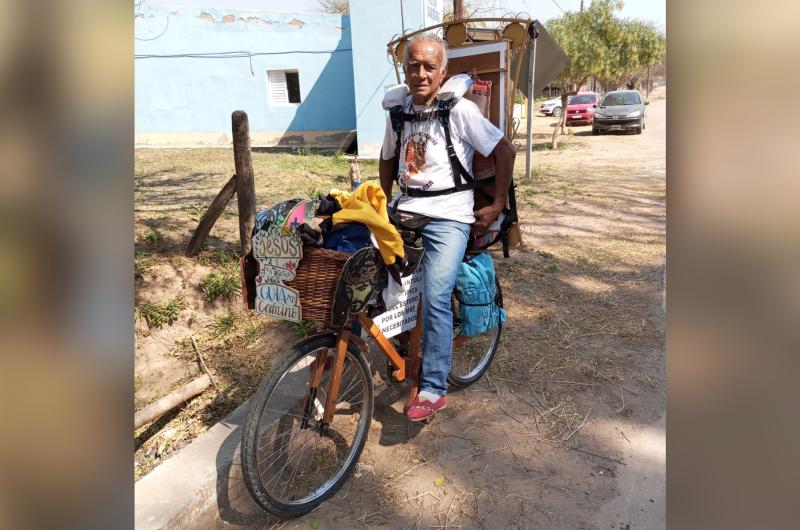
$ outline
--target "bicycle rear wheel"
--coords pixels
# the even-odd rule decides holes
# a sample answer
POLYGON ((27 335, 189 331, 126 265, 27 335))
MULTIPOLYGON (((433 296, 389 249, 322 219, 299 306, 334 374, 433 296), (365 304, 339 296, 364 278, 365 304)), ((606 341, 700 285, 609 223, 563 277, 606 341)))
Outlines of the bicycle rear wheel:
MULTIPOLYGON (((488 369, 498 348, 502 331, 502 320, 499 310, 496 324, 481 335, 470 337, 462 334, 460 324, 460 307, 458 297, 454 295, 452 308, 453 314, 454 340, 451 367, 448 377, 450 385, 457 388, 464 388, 476 382, 488 369)), ((496 290, 495 301, 498 307, 503 308, 502 289, 496 276, 495 279, 496 290)))
POLYGON ((333 419, 329 425, 323 425, 322 419, 331 377, 337 336, 329 334, 310 338, 296 345, 269 373, 252 399, 250 412, 244 425, 241 446, 241 459, 245 483, 254 500, 266 511, 282 517, 295 517, 307 513, 332 496, 342 485, 355 465, 366 441, 373 410, 373 386, 368 364, 360 350, 352 344, 348 345, 333 419), (319 359, 324 363, 321 382, 315 389, 308 384, 319 359))

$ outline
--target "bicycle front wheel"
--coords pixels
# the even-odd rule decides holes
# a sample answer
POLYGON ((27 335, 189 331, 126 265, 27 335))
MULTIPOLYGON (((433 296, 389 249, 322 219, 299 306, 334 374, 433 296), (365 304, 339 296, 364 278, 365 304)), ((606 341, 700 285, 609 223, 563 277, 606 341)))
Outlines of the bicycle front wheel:
POLYGON ((323 424, 322 419, 333 369, 336 336, 330 334, 310 338, 298 344, 269 373, 252 399, 251 408, 243 429, 241 448, 241 460, 245 483, 254 500, 265 510, 281 517, 295 517, 307 513, 332 496, 343 484, 357 461, 366 441, 373 410, 373 386, 368 364, 360 350, 352 344, 348 344, 334 416, 330 424, 323 424), (323 362, 320 384, 311 388, 312 373, 323 362))
MULTIPOLYGON (((451 366, 448 378, 450 385, 457 388, 464 388, 476 382, 488 369, 498 348, 502 330, 502 318, 498 310, 497 322, 481 335, 469 337, 461 333, 460 320, 460 307, 458 298, 454 293, 452 303, 454 334, 454 340, 451 366)), ((503 307, 502 289, 499 282, 495 276, 496 293, 495 302, 499 309, 503 307)))

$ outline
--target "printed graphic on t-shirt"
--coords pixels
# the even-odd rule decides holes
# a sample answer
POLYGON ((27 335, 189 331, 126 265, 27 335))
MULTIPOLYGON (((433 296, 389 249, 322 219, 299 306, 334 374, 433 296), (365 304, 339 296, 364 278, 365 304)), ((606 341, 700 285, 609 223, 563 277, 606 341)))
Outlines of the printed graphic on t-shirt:
POLYGON ((428 143, 436 146, 437 142, 430 134, 417 132, 410 135, 406 138, 406 143, 404 160, 407 168, 404 177, 404 182, 408 182, 408 180, 422 172, 425 165, 426 157, 426 150, 428 143))

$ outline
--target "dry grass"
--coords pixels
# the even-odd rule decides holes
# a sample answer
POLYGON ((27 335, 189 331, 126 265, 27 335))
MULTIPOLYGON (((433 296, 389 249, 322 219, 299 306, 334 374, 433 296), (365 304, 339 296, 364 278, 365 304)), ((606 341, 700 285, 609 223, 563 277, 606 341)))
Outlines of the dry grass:
MULTIPOLYGON (((252 396, 269 368, 271 359, 285 346, 288 334, 278 329, 285 324, 248 312, 222 314, 227 319, 233 314, 233 323, 224 335, 220 337, 214 325, 193 336, 219 388, 219 392, 211 388, 190 401, 183 407, 168 413, 151 424, 143 427, 136 432, 135 479, 143 476, 162 461, 207 430, 252 396)), ((171 353, 174 358, 189 365, 198 365, 197 356, 189 336, 177 341, 171 353)), ((176 389, 201 373, 200 367, 196 366, 196 374, 176 382, 172 389, 176 389)), ((147 401, 137 400, 136 410, 148 405, 147 401)))
MULTIPOLYGON (((663 343, 663 335, 644 318, 648 296, 645 288, 663 264, 664 246, 663 212, 664 180, 639 178, 606 163, 602 168, 576 168, 558 159, 579 150, 581 138, 562 139, 577 149, 538 153, 533 180, 527 181, 517 174, 517 194, 522 221, 532 222, 570 215, 593 221, 584 234, 539 232, 541 224, 534 226, 536 242, 507 260, 497 260, 509 315, 503 343, 489 374, 493 384, 505 387, 520 400, 513 414, 535 438, 551 445, 564 445, 597 413, 626 414, 625 396, 652 382, 647 375, 628 373, 631 351, 663 343)), ((190 269, 198 264, 223 269, 236 265, 238 226, 234 201, 219 219, 198 258, 183 258, 182 250, 202 213, 234 170, 231 149, 189 149, 185 150, 138 150, 136 154, 136 190, 135 213, 138 276, 145 277, 161 262, 169 261, 175 268, 190 269)), ((194 336, 221 388, 218 395, 213 389, 137 433, 137 479, 174 451, 185 445, 252 395, 268 367, 272 355, 298 339, 288 324, 236 310, 233 318, 222 312, 225 330, 211 322, 194 336)), ((347 160, 334 156, 257 153, 253 153, 258 207, 268 207, 289 197, 311 197, 349 184, 347 160)), ((438 518, 441 527, 462 525, 464 498, 454 502, 451 511, 438 518)), ((177 343, 171 355, 180 363, 197 363, 188 337, 177 343)), ((377 179, 377 164, 362 161, 362 180, 377 179)), ((380 513, 357 513, 352 517, 365 524, 373 523, 380 513)), ((524 156, 517 159, 517 167, 524 166, 524 156)), ((470 499, 487 498, 482 491, 470 499)))
MULTIPOLYGON (((199 218, 234 171, 232 149, 141 149, 136 151, 135 185, 135 213, 137 244, 143 248, 159 247, 175 250, 186 244, 199 218), (158 240, 154 239, 153 232, 158 233, 158 240)), ((345 188, 349 186, 349 165, 344 157, 313 154, 300 155, 283 153, 252 152, 257 207, 268 207, 282 200, 293 197, 311 198, 334 187, 345 188)), ((238 244, 238 225, 234 199, 216 224, 205 247, 211 249, 238 244)), ((377 161, 360 161, 362 180, 377 180, 377 161)))

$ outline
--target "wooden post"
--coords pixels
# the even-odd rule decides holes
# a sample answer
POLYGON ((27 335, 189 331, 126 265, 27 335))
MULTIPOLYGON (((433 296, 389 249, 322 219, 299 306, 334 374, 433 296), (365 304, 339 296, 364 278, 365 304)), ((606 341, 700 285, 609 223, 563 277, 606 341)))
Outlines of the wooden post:
POLYGON ((251 236, 255 223, 255 217, 256 213, 254 179, 251 156, 249 132, 249 124, 247 115, 244 111, 238 110, 232 113, 232 125, 233 145, 236 174, 236 188, 239 216, 240 239, 242 256, 248 254, 251 250, 251 236))
POLYGON ((156 419, 162 415, 178 406, 185 404, 191 398, 201 393, 211 385, 211 380, 209 374, 204 374, 143 409, 135 413, 134 424, 134 430, 138 429, 144 425, 156 419))
POLYGON ((463 0, 454 0, 453 5, 454 3, 454 20, 459 20, 463 18, 464 17, 463 8, 463 0))
POLYGON ((236 175, 233 175, 227 182, 213 201, 199 222, 198 226, 185 250, 186 257, 192 257, 198 254, 203 243, 216 221, 222 213, 236 191, 236 175))

